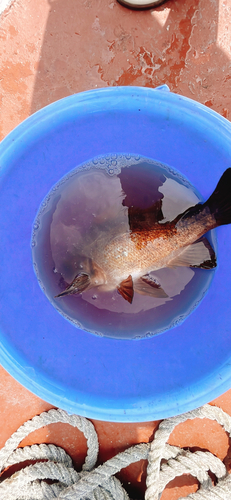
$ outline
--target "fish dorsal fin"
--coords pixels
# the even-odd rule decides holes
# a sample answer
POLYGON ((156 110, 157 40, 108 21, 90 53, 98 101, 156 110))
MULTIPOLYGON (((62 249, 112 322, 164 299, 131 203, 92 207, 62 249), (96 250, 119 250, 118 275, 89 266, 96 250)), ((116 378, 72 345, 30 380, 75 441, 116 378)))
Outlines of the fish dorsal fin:
POLYGON ((170 267, 174 266, 197 267, 195 268, 210 269, 215 268, 217 264, 216 260, 216 256, 214 250, 206 237, 202 237, 192 244, 186 247, 177 258, 173 259, 168 265, 170 267))
POLYGON ((68 287, 62 292, 56 296, 54 298, 61 297, 68 295, 78 294, 82 292, 89 286, 90 282, 90 278, 89 274, 85 273, 79 273, 74 279, 68 287))
POLYGON ((145 275, 135 281, 134 285, 135 291, 136 291, 141 294, 146 295, 157 298, 164 298, 168 297, 164 290, 161 286, 159 282, 153 277, 149 275, 145 275))
POLYGON ((121 282, 117 289, 120 295, 131 304, 133 299, 134 293, 132 276, 130 274, 127 278, 121 282))

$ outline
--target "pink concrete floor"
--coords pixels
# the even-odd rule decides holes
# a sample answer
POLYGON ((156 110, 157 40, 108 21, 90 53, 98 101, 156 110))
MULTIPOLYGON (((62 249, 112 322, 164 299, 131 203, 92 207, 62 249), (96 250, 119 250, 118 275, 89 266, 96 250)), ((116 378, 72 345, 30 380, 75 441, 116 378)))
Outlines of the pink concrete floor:
MULTIPOLYGON (((1 107, 0 139, 4 138, 13 128, 32 113, 51 102, 74 93, 98 87, 125 85, 135 85, 151 87, 166 83, 172 91, 188 96, 210 107, 229 119, 231 115, 231 95, 230 91, 231 71, 231 0, 170 0, 157 8, 139 13, 122 7, 114 0, 16 0, 1 16, 0 41, 0 85, 1 107)), ((1 368, 0 373, 0 410, 1 422, 0 447, 4 445, 7 438, 26 420, 50 408, 50 404, 39 399, 24 388, 1 368)), ((231 461, 230 447, 228 436, 215 422, 194 420, 180 425, 171 436, 169 443, 186 447, 208 449, 224 460, 228 468, 231 461)), ((100 442, 100 463, 132 444, 150 440, 159 422, 132 424, 117 424, 94 421, 100 442)), ((71 430, 67 425, 56 424, 45 428, 31 435, 23 444, 50 442, 64 447, 74 459, 78 468, 82 463, 87 446, 80 432, 71 430)), ((131 494, 135 491, 134 498, 144 498, 146 462, 140 462, 122 471, 119 476, 131 494)), ((162 500, 175 500, 197 490, 197 483, 192 477, 184 476, 170 483, 162 496, 162 500)), ((218 405, 231 415, 231 390, 212 403, 218 405)))

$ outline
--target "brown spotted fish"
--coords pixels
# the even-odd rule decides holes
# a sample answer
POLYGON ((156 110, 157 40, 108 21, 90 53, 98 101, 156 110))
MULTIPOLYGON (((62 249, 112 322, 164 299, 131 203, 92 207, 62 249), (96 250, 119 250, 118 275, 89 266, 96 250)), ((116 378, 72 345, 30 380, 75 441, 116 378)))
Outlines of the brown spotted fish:
POLYGON ((117 289, 120 295, 131 304, 135 292, 159 298, 168 297, 160 284, 150 273, 162 268, 177 266, 197 267, 205 269, 210 269, 216 267, 216 257, 213 249, 204 234, 218 226, 231 223, 231 167, 224 172, 220 179, 215 190, 205 203, 200 203, 188 209, 184 213, 179 215, 172 222, 156 222, 152 224, 148 223, 147 208, 142 215, 146 223, 139 222, 142 218, 138 217, 137 210, 131 206, 128 210, 129 225, 130 230, 121 234, 114 234, 110 237, 99 239, 92 251, 92 257, 83 271, 76 275, 73 281, 57 297, 73 294, 79 294, 90 288, 99 287, 104 291, 117 289))

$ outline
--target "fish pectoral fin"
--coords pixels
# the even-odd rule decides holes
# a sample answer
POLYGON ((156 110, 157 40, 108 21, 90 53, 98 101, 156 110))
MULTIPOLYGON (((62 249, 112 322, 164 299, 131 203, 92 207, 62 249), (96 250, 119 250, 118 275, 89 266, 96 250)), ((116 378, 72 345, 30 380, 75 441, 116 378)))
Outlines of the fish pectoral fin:
POLYGON ((118 293, 126 300, 131 304, 133 299, 134 293, 132 276, 130 274, 127 278, 120 283, 117 289, 118 293))
POLYGON ((135 291, 141 294, 146 295, 157 298, 164 298, 169 297, 161 286, 157 279, 149 275, 145 275, 135 281, 134 285, 135 291))
POLYGON ((215 251, 206 237, 202 237, 192 244, 186 247, 177 258, 172 260, 168 265, 170 267, 175 266, 179 266, 192 267, 206 269, 214 269, 217 265, 215 251))
POLYGON ((89 274, 85 273, 79 273, 74 279, 71 283, 64 291, 59 294, 55 296, 55 298, 60 297, 66 296, 67 295, 78 294, 84 291, 90 284, 90 278, 89 274))

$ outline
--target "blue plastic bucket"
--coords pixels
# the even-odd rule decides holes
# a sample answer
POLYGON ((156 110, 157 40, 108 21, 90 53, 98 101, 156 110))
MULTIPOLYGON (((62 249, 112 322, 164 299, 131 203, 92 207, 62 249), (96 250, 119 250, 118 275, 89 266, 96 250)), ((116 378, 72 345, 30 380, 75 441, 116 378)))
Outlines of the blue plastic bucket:
POLYGON ((157 89, 130 87, 109 88, 80 93, 56 102, 36 113, 16 128, 0 145, 0 274, 0 308, 1 364, 23 385, 42 398, 69 411, 95 419, 130 422, 160 419, 188 411, 211 400, 231 387, 231 325, 230 306, 231 286, 230 273, 231 227, 218 228, 218 254, 219 266, 207 296, 183 324, 156 337, 137 341, 130 341, 99 338, 77 329, 56 312, 40 289, 33 269, 30 242, 33 221, 41 201, 53 185, 71 169, 97 155, 119 151, 132 152, 158 160, 177 169, 186 176, 205 198, 210 195, 223 171, 231 165, 231 124, 216 113, 192 100, 170 93, 165 85, 157 89))

